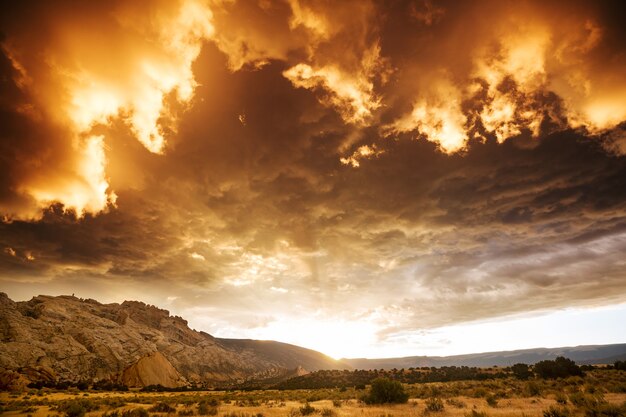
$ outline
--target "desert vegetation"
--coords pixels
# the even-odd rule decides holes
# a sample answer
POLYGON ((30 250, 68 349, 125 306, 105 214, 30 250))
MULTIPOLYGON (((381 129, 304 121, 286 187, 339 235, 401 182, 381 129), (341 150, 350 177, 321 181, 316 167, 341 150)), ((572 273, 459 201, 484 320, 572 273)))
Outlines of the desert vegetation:
MULTIPOLYGON (((341 379, 346 383, 338 387, 297 389, 219 390, 165 392, 154 388, 146 391, 130 390, 103 390, 101 385, 63 388, 31 388, 24 392, 15 393, 7 392, 0 393, 0 413, 7 416, 26 417, 174 417, 197 416, 236 417, 420 417, 428 416, 435 417, 626 417, 626 372, 617 366, 571 370, 576 375, 556 376, 550 370, 544 376, 542 368, 567 369, 571 364, 556 360, 539 366, 540 370, 519 366, 508 368, 479 370, 485 377, 436 382, 403 382, 401 375, 409 375, 416 370, 385 371, 386 377, 377 377, 362 384, 360 380, 341 379), (359 383, 349 387, 348 381, 359 383)), ((432 372, 438 375, 450 375, 450 370, 419 369, 420 373, 432 372)), ((364 371, 355 371, 350 374, 362 375, 364 371)), ((351 375, 338 371, 336 375, 351 375)))

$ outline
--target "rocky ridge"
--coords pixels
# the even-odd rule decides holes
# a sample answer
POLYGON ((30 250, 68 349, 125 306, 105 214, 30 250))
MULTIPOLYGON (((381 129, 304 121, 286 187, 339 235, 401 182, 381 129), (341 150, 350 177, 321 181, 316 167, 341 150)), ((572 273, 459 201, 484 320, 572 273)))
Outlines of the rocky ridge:
POLYGON ((136 301, 126 301, 122 303, 103 304, 91 299, 84 300, 71 296, 38 296, 26 302, 15 302, 0 292, 0 369, 4 370, 4 377, 19 386, 25 383, 16 374, 30 381, 43 380, 90 381, 110 380, 131 386, 160 385, 174 387, 192 384, 206 386, 225 386, 252 380, 275 378, 292 374, 293 370, 300 368, 312 371, 320 369, 344 369, 349 367, 318 352, 280 342, 227 339, 221 339, 190 329, 184 319, 170 315, 168 311, 136 301))

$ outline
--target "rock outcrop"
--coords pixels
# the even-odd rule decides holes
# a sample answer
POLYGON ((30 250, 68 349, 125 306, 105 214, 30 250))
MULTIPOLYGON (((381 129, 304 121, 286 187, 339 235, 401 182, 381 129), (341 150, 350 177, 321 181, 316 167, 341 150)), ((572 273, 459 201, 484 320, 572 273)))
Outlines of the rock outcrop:
POLYGON ((125 369, 121 374, 118 382, 129 387, 143 387, 153 385, 160 385, 164 387, 173 388, 187 385, 187 382, 161 353, 157 351, 140 359, 135 363, 125 369))
POLYGON ((5 391, 19 391, 24 390, 31 381, 19 372, 10 370, 4 370, 0 372, 0 390, 5 391))
POLYGON ((0 370, 16 371, 31 380, 46 378, 40 371, 45 370, 58 380, 75 381, 117 380, 127 378, 135 386, 158 380, 172 385, 185 383, 208 386, 225 386, 253 379, 281 377, 299 366, 312 371, 320 369, 344 369, 348 367, 318 352, 283 343, 264 341, 221 339, 190 329, 182 318, 170 315, 168 311, 136 301, 126 301, 120 304, 102 304, 94 300, 84 300, 71 296, 38 296, 26 302, 15 302, 0 292, 0 370))

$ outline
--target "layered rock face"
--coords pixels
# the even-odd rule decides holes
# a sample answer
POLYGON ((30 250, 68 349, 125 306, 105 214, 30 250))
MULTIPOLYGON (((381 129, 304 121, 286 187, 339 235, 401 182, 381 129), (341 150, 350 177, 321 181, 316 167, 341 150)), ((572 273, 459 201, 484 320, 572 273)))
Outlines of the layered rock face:
POLYGON ((163 355, 158 351, 142 358, 124 370, 119 378, 119 382, 129 387, 143 387, 153 385, 160 385, 170 388, 184 386, 186 385, 186 381, 163 355))
POLYGON ((250 340, 218 339, 208 334, 190 329, 182 318, 170 315, 168 311, 136 301, 126 301, 121 304, 102 304, 94 300, 83 300, 70 296, 39 296, 25 302, 15 302, 0 292, 0 368, 6 372, 15 371, 34 381, 39 378, 31 374, 37 370, 49 370, 56 379, 74 381, 116 380, 135 386, 158 384, 171 387, 192 384, 219 386, 255 379, 280 377, 299 367, 312 371, 320 369, 342 369, 346 366, 318 352, 282 343, 250 340))

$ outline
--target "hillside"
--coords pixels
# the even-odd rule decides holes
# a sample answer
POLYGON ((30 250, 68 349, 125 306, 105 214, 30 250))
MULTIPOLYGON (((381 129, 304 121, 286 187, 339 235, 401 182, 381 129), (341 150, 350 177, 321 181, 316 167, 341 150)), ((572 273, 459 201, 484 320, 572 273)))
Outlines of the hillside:
POLYGON ((541 348, 509 351, 491 352, 450 356, 416 356, 396 358, 370 359, 342 359, 341 361, 356 369, 384 369, 420 367, 463 366, 476 367, 507 366, 519 363, 533 364, 542 360, 551 360, 560 355, 569 358, 580 364, 595 364, 612 363, 618 360, 626 360, 626 344, 613 344, 611 345, 591 345, 571 347, 549 348, 541 348))
MULTIPOLYGON (((15 302, 0 292, 0 368, 6 372, 15 371, 31 381, 42 380, 92 381, 109 380, 132 386, 159 384, 173 387, 191 384, 206 386, 224 386, 255 379, 272 379, 293 375, 294 370, 302 368, 311 371, 322 369, 346 369, 346 365, 315 351, 279 342, 221 339, 190 329, 184 319, 170 315, 168 311, 136 301, 126 301, 120 304, 102 304, 94 300, 84 300, 70 296, 38 296, 26 302, 15 302)), ((13 372, 11 378, 17 378, 13 372)))

